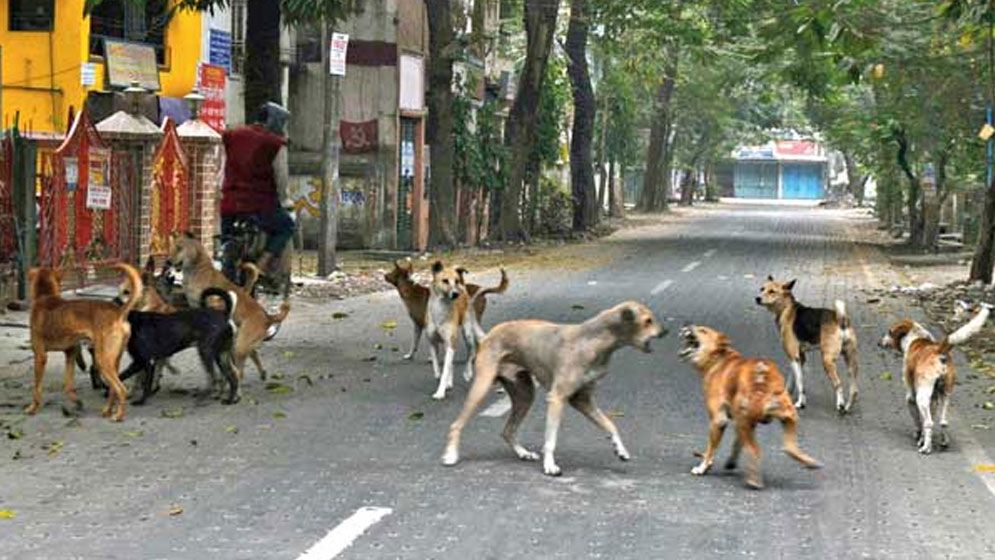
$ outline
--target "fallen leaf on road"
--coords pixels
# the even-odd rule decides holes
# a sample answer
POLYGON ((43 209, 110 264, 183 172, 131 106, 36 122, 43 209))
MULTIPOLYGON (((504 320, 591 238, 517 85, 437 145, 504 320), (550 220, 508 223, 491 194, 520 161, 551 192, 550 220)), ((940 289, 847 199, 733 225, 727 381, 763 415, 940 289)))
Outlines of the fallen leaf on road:
POLYGON ((314 384, 313 380, 310 375, 306 374, 302 374, 298 375, 297 380, 306 382, 308 386, 313 386, 314 384))
POLYGON ((374 344, 374 349, 377 350, 381 350, 383 349, 383 345, 381 343, 378 343, 374 344))
POLYGON ((889 381, 893 379, 893 374, 889 372, 885 372, 880 375, 880 379, 882 380, 889 381))
POLYGON ((995 464, 978 464, 974 465, 975 472, 988 473, 995 473, 995 464))
POLYGON ((293 388, 278 382, 267 382, 265 386, 266 390, 274 394, 288 394, 293 392, 293 388))
POLYGON ((987 401, 982 404, 982 408, 986 410, 991 410, 995 409, 995 404, 990 401, 987 401))
POLYGON ((283 357, 286 359, 290 359, 294 357, 294 352, 288 350, 283 352, 283 357))
POLYGON ((748 279, 752 279, 756 277, 752 274, 745 274, 744 273, 743 278, 748 279))
POLYGON ((875 304, 880 302, 882 300, 879 298, 874 297, 876 298, 870 298, 865 301, 869 304, 875 304))
POLYGON ((175 506, 168 511, 168 515, 171 516, 176 516, 180 515, 184 513, 184 509, 182 507, 176 506, 175 506))
POLYGON ((272 414, 273 418, 278 419, 285 419, 287 416, 285 412, 279 411, 277 411, 272 414))
POLYGON ((971 425, 971 428, 977 430, 990 430, 991 428, 990 426, 983 424, 975 424, 971 425))
POLYGON ((60 441, 55 441, 48 443, 41 446, 42 449, 48 452, 49 457, 53 457, 58 454, 63 447, 64 443, 60 441))
POLYGON ((225 431, 228 433, 235 434, 239 433, 239 429, 238 427, 234 425, 230 425, 225 428, 225 431))
POLYGON ((82 427, 82 423, 78 417, 74 417, 67 421, 64 425, 65 427, 70 428, 82 427))
POLYGON ((332 315, 332 319, 338 320, 346 318, 349 316, 348 313, 342 312, 334 312, 332 315))
POLYGON ((571 307, 571 309, 576 310, 581 310, 585 309, 584 305, 578 304, 573 304, 571 307))
POLYGON ((619 410, 612 410, 607 412, 608 416, 616 418, 620 418, 625 416, 624 412, 623 412, 619 410))
POLYGON ((372 362, 376 361, 377 357, 373 355, 363 358, 362 362, 363 361, 366 362, 372 362))
POLYGON ((281 380, 285 377, 284 373, 280 372, 277 372, 269 376, 273 379, 277 380, 281 380))
POLYGON ((0 519, 14 519, 16 516, 16 512, 12 510, 8 509, 2 509, 0 512, 0 519))
POLYGON ((411 413, 407 416, 408 420, 410 420, 415 421, 420 420, 424 417, 424 413, 420 411, 415 411, 411 413))
POLYGON ((173 419, 180 418, 185 416, 185 410, 181 407, 166 409, 161 412, 161 416, 167 418, 173 419))
POLYGON ((23 430, 21 428, 13 427, 9 427, 7 430, 7 437, 12 440, 18 440, 22 438, 24 434, 23 430))
POLYGON ((133 430, 131 431, 127 431, 123 432, 123 435, 134 438, 141 437, 145 434, 142 430, 133 430))
POLYGON ((397 328, 398 324, 396 320, 388 320, 381 323, 381 328, 387 330, 392 330, 397 328))

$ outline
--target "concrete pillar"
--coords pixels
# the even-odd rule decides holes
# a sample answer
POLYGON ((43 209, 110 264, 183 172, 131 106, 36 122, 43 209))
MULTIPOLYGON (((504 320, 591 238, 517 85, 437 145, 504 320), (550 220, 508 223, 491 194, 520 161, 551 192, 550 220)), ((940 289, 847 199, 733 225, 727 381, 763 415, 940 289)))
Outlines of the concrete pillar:
POLYGON ((144 262, 150 253, 151 233, 151 196, 153 184, 152 173, 152 162, 156 148, 163 135, 162 131, 153 123, 143 115, 137 112, 119 111, 96 125, 96 129, 114 152, 118 153, 125 152, 131 154, 136 166, 129 172, 134 179, 133 185, 121 185, 121 189, 131 187, 132 204, 128 207, 121 210, 131 212, 130 220, 133 227, 137 226, 138 232, 136 251, 130 257, 136 262, 144 262))
POLYGON ((190 231, 204 246, 209 253, 213 252, 214 238, 220 231, 219 210, 223 155, 221 135, 200 119, 192 119, 177 127, 177 132, 188 158, 189 168, 190 208, 190 231))

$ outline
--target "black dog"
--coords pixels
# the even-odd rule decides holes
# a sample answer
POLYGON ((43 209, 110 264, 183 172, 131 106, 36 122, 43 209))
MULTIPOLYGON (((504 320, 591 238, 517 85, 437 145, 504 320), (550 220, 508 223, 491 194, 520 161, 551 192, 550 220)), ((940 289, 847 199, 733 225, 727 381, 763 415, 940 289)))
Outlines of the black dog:
POLYGON ((222 399, 222 404, 233 404, 239 400, 238 388, 239 383, 231 355, 235 334, 235 324, 230 320, 237 301, 235 294, 216 288, 208 288, 201 294, 201 308, 183 309, 171 314, 132 311, 127 315, 132 332, 126 348, 133 361, 119 376, 122 381, 140 372, 144 372, 142 396, 132 404, 141 405, 158 390, 157 363, 187 348, 196 347, 203 365, 209 376, 209 392, 217 386, 219 398, 224 390, 215 374, 214 365, 218 366, 228 384, 228 396, 222 399), (224 303, 224 312, 205 306, 210 297, 219 297, 224 303))

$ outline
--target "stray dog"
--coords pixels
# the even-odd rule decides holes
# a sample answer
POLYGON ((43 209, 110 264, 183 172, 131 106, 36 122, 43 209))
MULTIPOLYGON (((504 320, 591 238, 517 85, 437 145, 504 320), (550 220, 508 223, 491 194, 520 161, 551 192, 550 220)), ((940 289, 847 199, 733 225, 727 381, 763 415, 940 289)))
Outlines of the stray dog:
POLYGON ((848 413, 854 404, 858 393, 858 365, 856 333, 846 312, 845 304, 840 300, 835 301, 835 310, 807 307, 796 301, 792 292, 796 281, 781 283, 769 276, 755 301, 774 314, 784 350, 791 362, 797 393, 796 408, 804 408, 806 404, 803 381, 803 374, 806 352, 813 347, 818 347, 822 356, 823 367, 832 384, 836 397, 836 408, 841 413, 848 413), (849 400, 844 401, 843 385, 837 372, 836 363, 842 353, 850 378, 849 400))
POLYGON ((202 300, 202 294, 207 288, 214 287, 230 292, 235 292, 237 297, 235 305, 234 320, 238 327, 233 353, 235 366, 241 380, 244 373, 244 365, 247 357, 252 359, 262 379, 266 379, 267 374, 262 364, 257 351, 260 344, 275 334, 275 330, 286 318, 290 309, 289 301, 284 300, 276 314, 270 315, 250 294, 252 281, 245 287, 235 285, 219 271, 215 269, 210 256, 201 244, 189 233, 173 235, 170 256, 172 265, 181 269, 183 273, 183 290, 191 306, 198 305, 202 300))
MULTIPOLYGON (((384 275, 385 281, 395 286, 407 310, 414 327, 413 339, 410 352, 402 357, 407 360, 412 359, 417 351, 426 323, 428 303, 430 296, 430 289, 419 284, 412 279, 413 265, 410 259, 406 261, 395 261, 393 270, 384 275)), ((487 304, 485 296, 490 293, 502 294, 507 290, 509 283, 505 272, 502 268, 501 272, 502 278, 499 287, 486 289, 479 297, 475 297, 480 289, 479 285, 471 283, 466 283, 465 288, 470 299, 478 324, 481 320, 487 304)))
POLYGON ((237 294, 212 287, 204 290, 199 307, 181 310, 168 314, 149 312, 133 311, 128 314, 128 321, 132 329, 132 335, 126 347, 133 361, 120 376, 122 381, 139 372, 144 372, 142 396, 132 403, 141 406, 158 388, 158 363, 189 347, 196 346, 202 364, 209 376, 208 393, 218 385, 218 397, 222 389, 216 382, 214 364, 218 366, 228 384, 228 396, 221 400, 222 404, 232 404, 238 401, 239 381, 232 364, 232 353, 236 329, 231 317, 237 302, 237 294), (224 303, 224 312, 209 308, 206 300, 211 297, 219 297, 224 303))
POLYGON ((755 427, 777 418, 783 425, 784 451, 791 457, 809 468, 820 468, 819 463, 799 449, 797 442, 797 412, 785 387, 783 378, 773 360, 746 358, 732 348, 726 335, 707 327, 691 325, 681 329, 680 336, 684 344, 680 354, 681 358, 695 366, 701 376, 706 408, 710 419, 709 439, 701 463, 691 470, 693 475, 705 475, 711 467, 725 429, 730 420, 735 424, 736 438, 730 457, 725 465, 725 469, 735 469, 741 449, 745 446, 750 459, 745 476, 746 485, 757 490, 763 487, 759 466, 760 449, 755 438, 755 427))
MULTIPOLYGON (((453 362, 458 337, 461 333, 469 351, 463 378, 468 382, 473 376, 473 365, 479 340, 484 337, 484 332, 477 321, 476 314, 469 312, 472 301, 466 288, 465 277, 466 269, 447 267, 439 260, 432 265, 432 278, 426 316, 426 332, 430 347, 431 359, 435 378, 439 380, 439 385, 432 397, 437 400, 445 399, 446 391, 453 387, 453 362), (443 352, 443 362, 440 370, 439 353, 443 352)), ((507 287, 507 278, 502 270, 502 282, 499 287, 479 291, 474 299, 507 287)))
POLYGON ((458 463, 461 431, 485 397, 494 381, 500 382, 511 399, 512 409, 501 436, 520 460, 538 460, 539 456, 518 443, 514 434, 534 401, 534 379, 548 391, 543 466, 545 475, 557 476, 562 473, 554 458, 558 432, 564 405, 568 403, 609 435, 616 455, 623 461, 629 460, 630 456, 613 421, 597 407, 593 396, 596 383, 608 373, 608 362, 615 351, 624 346, 632 346, 649 353, 651 339, 663 337, 666 331, 646 306, 636 302, 625 302, 602 312, 582 324, 558 324, 537 320, 524 320, 505 322, 494 327, 481 342, 476 361, 477 373, 462 410, 449 429, 446 447, 442 459, 444 466, 458 463))
POLYGON ((965 342, 981 330, 992 309, 992 305, 982 304, 979 311, 968 323, 937 342, 931 333, 918 323, 909 319, 896 322, 882 338, 878 346, 894 349, 903 353, 903 378, 906 388, 906 401, 916 428, 916 437, 919 453, 929 454, 932 450, 933 413, 938 404, 940 424, 940 446, 945 447, 949 444, 947 415, 950 397, 956 381, 955 366, 950 354, 953 347, 965 342))
POLYGON ((60 272, 49 268, 34 268, 29 271, 32 302, 30 314, 30 336, 34 359, 34 386, 32 402, 25 410, 28 415, 35 414, 41 405, 42 383, 49 351, 62 351, 65 355, 64 391, 72 407, 78 410, 81 406, 74 387, 75 358, 80 343, 86 339, 93 346, 94 358, 103 381, 109 389, 108 399, 103 411, 103 416, 108 416, 114 421, 122 421, 125 415, 126 388, 118 377, 120 359, 132 331, 125 317, 136 305, 142 294, 142 284, 138 271, 130 265, 120 263, 113 266, 124 273, 129 284, 129 296, 120 306, 112 302, 86 299, 66 300, 61 297, 60 272))

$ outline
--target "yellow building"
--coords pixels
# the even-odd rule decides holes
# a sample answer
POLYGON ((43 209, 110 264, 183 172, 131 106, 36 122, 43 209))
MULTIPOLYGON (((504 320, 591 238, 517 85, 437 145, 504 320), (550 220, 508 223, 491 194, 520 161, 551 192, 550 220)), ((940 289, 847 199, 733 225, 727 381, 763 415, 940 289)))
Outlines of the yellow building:
POLYGON ((12 125, 15 113, 20 113, 20 125, 23 130, 60 133, 66 130, 69 111, 78 112, 90 92, 114 89, 108 86, 104 39, 123 40, 150 45, 155 49, 160 88, 157 94, 170 97, 183 97, 195 86, 201 51, 202 14, 194 12, 168 10, 174 0, 148 0, 144 9, 126 0, 104 0, 91 16, 83 17, 84 0, 0 0, 0 56, 2 60, 0 83, 1 128, 12 125))

